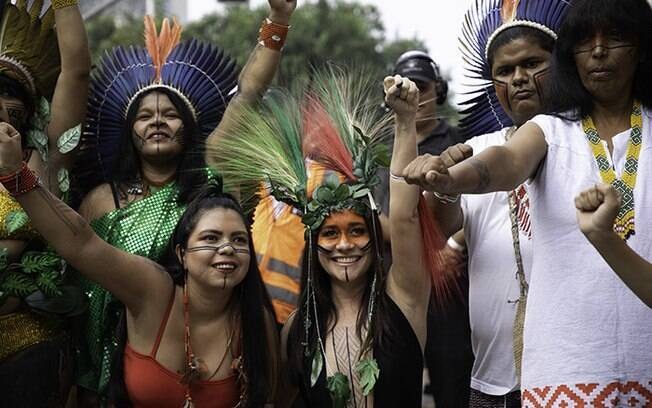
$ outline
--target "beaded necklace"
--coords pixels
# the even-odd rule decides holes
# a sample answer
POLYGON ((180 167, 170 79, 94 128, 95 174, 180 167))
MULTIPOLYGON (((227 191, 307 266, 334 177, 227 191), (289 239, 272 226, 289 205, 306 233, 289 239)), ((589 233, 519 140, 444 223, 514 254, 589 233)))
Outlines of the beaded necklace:
POLYGON ((626 159, 622 176, 618 178, 603 146, 597 130, 590 115, 582 119, 582 126, 590 145, 603 182, 611 184, 621 195, 622 203, 614 224, 614 231, 624 240, 635 234, 634 190, 638 167, 638 160, 642 143, 642 120, 641 105, 640 101, 634 101, 632 112, 630 117, 631 131, 626 153, 626 159))

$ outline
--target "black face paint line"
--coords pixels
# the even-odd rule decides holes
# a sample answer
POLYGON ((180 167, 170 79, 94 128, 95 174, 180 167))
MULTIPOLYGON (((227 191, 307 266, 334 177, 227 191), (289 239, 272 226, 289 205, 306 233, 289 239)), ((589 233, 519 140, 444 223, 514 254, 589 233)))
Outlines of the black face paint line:
POLYGON ((348 271, 348 267, 345 266, 345 276, 346 282, 349 282, 350 281, 348 271))
POLYGON ((328 255, 332 254, 333 251, 331 250, 329 250, 321 246, 317 245, 317 251, 323 254, 328 255))
POLYGON ((232 244, 228 242, 218 246, 214 246, 208 245, 191 247, 186 249, 186 253, 187 252, 212 251, 216 253, 222 249, 226 247, 230 247, 234 253, 248 254, 250 253, 249 249, 241 248, 237 248, 232 244))
MULTIPOLYGON (((155 128, 157 132, 160 131, 161 118, 160 117, 160 94, 156 92, 156 107, 154 120, 155 122, 155 128)), ((160 139, 156 139, 156 147, 157 153, 160 153, 160 139)))
POLYGON ((507 83, 494 79, 493 82, 497 96, 502 96, 498 98, 499 102, 501 99, 504 100, 507 105, 507 110, 511 111, 512 110, 511 103, 508 96, 508 92, 507 90, 508 88, 507 83))
POLYGON ((550 72, 550 67, 546 67, 538 71, 533 74, 533 81, 540 101, 544 100, 544 91, 545 87, 544 85, 547 77, 550 72))
POLYGON ((223 288, 221 289, 225 290, 226 288, 227 281, 227 277, 228 276, 224 275, 223 280, 223 288))

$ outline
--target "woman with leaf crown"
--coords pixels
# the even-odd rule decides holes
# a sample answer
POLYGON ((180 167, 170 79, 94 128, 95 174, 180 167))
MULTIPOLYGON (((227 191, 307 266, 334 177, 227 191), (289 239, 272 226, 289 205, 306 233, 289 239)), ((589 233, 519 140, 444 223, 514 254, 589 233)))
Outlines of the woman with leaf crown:
MULTIPOLYGON (((209 177, 204 158, 204 142, 209 143, 230 121, 229 117, 242 106, 257 100, 271 82, 280 59, 280 51, 288 31, 288 21, 296 6, 296 0, 269 0, 271 14, 263 21, 258 44, 237 80, 236 64, 216 46, 193 40, 179 43, 181 28, 175 21, 172 25, 165 18, 159 33, 152 17, 145 18, 145 47, 117 48, 103 59, 92 81, 88 125, 84 133, 85 158, 79 171, 82 188, 88 192, 79 211, 91 224, 98 235, 111 244, 132 253, 162 262, 168 241, 185 208, 209 177)), ((86 390, 82 403, 94 404, 94 392, 106 401, 110 381, 114 383, 118 398, 124 397, 122 377, 120 367, 123 353, 125 321, 121 302, 100 285, 83 279, 83 284, 90 301, 89 314, 85 324, 86 340, 79 354, 77 383, 86 390)), ((125 320, 129 323, 129 306, 125 320)))
MULTIPOLYGON (((431 288, 429 270, 435 273, 437 291, 444 294, 436 249, 442 243, 430 218, 422 218, 417 208, 425 206, 418 189, 403 183, 398 175, 393 176, 390 221, 398 241, 393 244, 394 265, 388 274, 383 271, 381 252, 382 237, 377 209, 370 188, 378 181, 375 173, 378 166, 389 164, 384 138, 390 133, 391 117, 379 114, 371 93, 374 88, 363 74, 353 75, 332 69, 315 73, 312 86, 299 96, 284 95, 268 99, 260 109, 245 112, 237 118, 232 131, 209 152, 228 186, 245 190, 260 184, 278 200, 293 206, 302 216, 306 242, 303 258, 302 281, 299 309, 291 315, 282 332, 282 352, 288 367, 288 381, 294 386, 281 406, 386 407, 421 406, 423 358, 426 330, 426 314, 431 288), (315 168, 322 167, 337 174, 326 177, 314 191, 309 191, 315 168)), ((416 156, 415 115, 418 102, 418 90, 412 81, 397 76, 386 79, 387 104, 395 109, 397 134, 391 168, 395 173, 416 156)))
MULTIPOLYGON (((43 1, 29 2, 20 0, 15 3, 4 1, 0 4, 0 122, 10 124, 24 133, 23 148, 25 164, 37 174, 44 186, 57 196, 66 197, 70 186, 68 172, 73 162, 80 135, 80 124, 85 116, 90 66, 90 57, 84 26, 76 1, 52 1, 52 6, 42 13, 43 1)), ((80 291, 64 283, 64 263, 40 238, 23 209, 4 187, 0 192, 0 386, 3 406, 64 406, 70 386, 71 368, 70 338, 64 318, 78 313, 84 309, 80 291)))

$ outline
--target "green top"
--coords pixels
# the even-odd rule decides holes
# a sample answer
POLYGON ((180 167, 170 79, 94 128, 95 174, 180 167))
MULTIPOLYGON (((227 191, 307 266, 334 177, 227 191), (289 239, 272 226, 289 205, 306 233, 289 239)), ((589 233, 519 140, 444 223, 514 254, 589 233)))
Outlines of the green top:
MULTIPOLYGON (((91 226, 100 237, 112 245, 127 252, 143 256, 158 262, 166 249, 170 238, 177 223, 185 210, 185 206, 179 206, 176 200, 178 190, 175 183, 171 183, 147 198, 133 202, 123 208, 117 209, 91 222, 91 226)), ((99 393, 102 397, 106 393, 109 380, 111 366, 117 347, 115 333, 123 307, 111 294, 95 283, 80 277, 82 287, 89 300, 89 312, 84 328, 86 340, 77 354, 77 384, 99 393)))

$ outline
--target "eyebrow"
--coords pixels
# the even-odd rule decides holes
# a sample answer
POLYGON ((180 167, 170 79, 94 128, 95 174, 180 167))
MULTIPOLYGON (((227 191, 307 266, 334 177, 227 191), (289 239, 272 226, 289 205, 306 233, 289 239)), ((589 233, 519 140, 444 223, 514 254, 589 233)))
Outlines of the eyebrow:
MULTIPOLYGON (((223 235, 225 231, 222 231, 214 229, 205 229, 207 230, 202 230, 201 229, 200 234, 204 234, 211 233, 218 235, 223 235)), ((247 232, 243 230, 239 230, 232 232, 231 235, 247 235, 247 232)))

